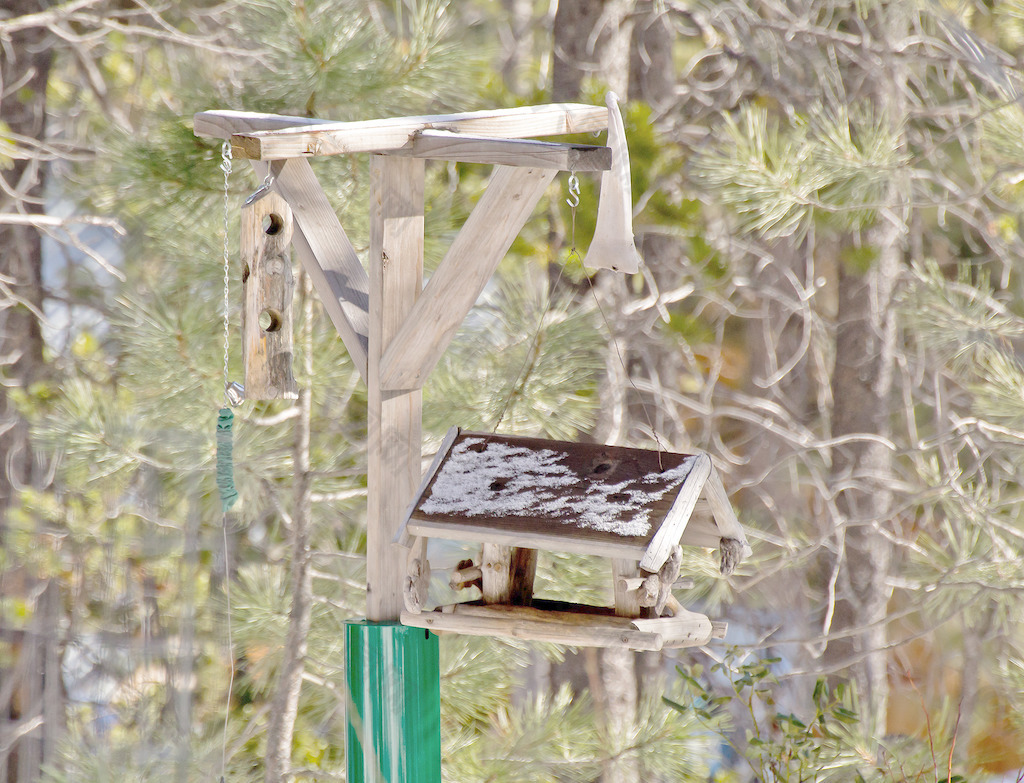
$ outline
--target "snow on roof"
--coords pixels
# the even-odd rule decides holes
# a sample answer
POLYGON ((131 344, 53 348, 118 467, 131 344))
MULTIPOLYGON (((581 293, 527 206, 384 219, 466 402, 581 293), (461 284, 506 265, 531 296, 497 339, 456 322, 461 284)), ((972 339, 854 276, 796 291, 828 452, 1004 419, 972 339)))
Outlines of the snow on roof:
POLYGON ((551 443, 565 448, 542 448, 517 445, 515 438, 487 437, 463 437, 456 442, 417 507, 418 514, 455 517, 544 519, 623 537, 648 537, 652 532, 651 515, 655 505, 679 488, 692 468, 694 456, 659 453, 654 470, 640 468, 640 460, 622 458, 641 450, 551 443), (605 461, 594 462, 594 448, 613 455, 605 461), (580 452, 589 449, 587 462, 582 466, 580 452), (668 467, 660 469, 663 456, 668 467))

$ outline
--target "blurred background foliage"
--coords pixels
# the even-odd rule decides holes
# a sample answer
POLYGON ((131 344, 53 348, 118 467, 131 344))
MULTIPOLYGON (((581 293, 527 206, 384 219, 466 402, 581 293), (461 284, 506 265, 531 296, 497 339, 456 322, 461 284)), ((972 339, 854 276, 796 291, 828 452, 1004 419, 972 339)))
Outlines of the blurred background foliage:
MULTIPOLYGON (((444 775, 450 781, 1015 780, 1024 763, 1024 641, 1021 637, 1024 289, 1020 280, 1023 149, 1020 65, 1024 28, 1020 3, 659 0, 502 0, 278 0, 174 3, 14 0, 0 14, 0 358, 0 672, 0 781, 263 779, 270 705, 279 678, 292 602, 289 540, 298 523, 311 526, 313 607, 289 775, 344 780, 343 622, 365 607, 366 390, 326 315, 300 275, 295 305, 296 374, 310 402, 248 402, 235 413, 235 478, 242 500, 223 517, 214 482, 216 409, 222 404, 223 231, 235 264, 240 203, 259 183, 235 160, 225 197, 220 145, 192 134, 193 112, 234 108, 343 121, 574 100, 601 105, 607 88, 620 94, 630 147, 636 239, 646 265, 624 278, 581 267, 595 224, 599 179, 583 175, 580 209, 567 207, 565 174, 557 178, 424 389, 424 453, 430 455, 450 426, 711 453, 755 545, 755 559, 724 580, 707 552, 688 553, 683 604, 730 621, 729 645, 669 654, 621 655, 453 636, 442 639, 444 775), (295 488, 310 481, 308 510, 295 488)), ((485 166, 429 164, 426 262, 429 274, 487 183, 485 166)), ((318 159, 315 172, 360 254, 368 249, 366 156, 318 159)), ((542 560, 537 586, 550 596, 606 604, 611 596, 604 564, 556 552, 542 560)), ((231 334, 239 333, 238 278, 232 274, 231 334)), ((237 339, 227 361, 232 379, 243 369, 237 339)))

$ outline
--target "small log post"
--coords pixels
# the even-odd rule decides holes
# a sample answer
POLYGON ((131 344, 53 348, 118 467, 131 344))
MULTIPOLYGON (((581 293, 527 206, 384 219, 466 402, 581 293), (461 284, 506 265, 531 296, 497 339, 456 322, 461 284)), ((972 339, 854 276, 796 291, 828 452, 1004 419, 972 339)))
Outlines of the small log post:
POLYGON ((283 198, 271 192, 243 207, 241 215, 241 242, 243 305, 242 326, 246 398, 256 400, 296 399, 298 390, 292 371, 293 348, 292 335, 292 304, 294 281, 289 249, 293 231, 291 209, 283 198))
POLYGON ((422 611, 427 601, 431 576, 431 568, 427 556, 427 538, 417 537, 413 542, 408 555, 408 570, 404 585, 404 601, 406 609, 411 612, 418 613, 422 611))
POLYGON ((481 563, 483 600, 487 604, 496 604, 529 606, 532 600, 537 561, 537 550, 533 549, 493 544, 483 544, 481 563))

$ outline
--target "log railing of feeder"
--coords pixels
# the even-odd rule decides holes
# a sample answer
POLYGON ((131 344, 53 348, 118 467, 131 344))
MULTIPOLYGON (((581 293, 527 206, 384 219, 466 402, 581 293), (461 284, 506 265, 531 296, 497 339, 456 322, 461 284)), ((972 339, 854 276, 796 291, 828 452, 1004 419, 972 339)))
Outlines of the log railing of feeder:
POLYGON ((587 605, 535 600, 532 607, 501 605, 455 604, 442 607, 440 612, 413 614, 404 613, 402 619, 404 624, 436 631, 450 631, 470 635, 500 636, 585 647, 613 647, 652 651, 705 644, 725 630, 723 625, 713 623, 705 616, 680 609, 680 614, 674 617, 649 620, 616 616, 587 605))
POLYGON ((240 248, 242 267, 243 308, 242 321, 246 397, 253 400, 297 399, 297 385, 292 372, 293 345, 292 328, 292 304, 294 284, 290 254, 290 244, 292 236, 292 212, 284 199, 272 192, 267 192, 242 208, 240 248))

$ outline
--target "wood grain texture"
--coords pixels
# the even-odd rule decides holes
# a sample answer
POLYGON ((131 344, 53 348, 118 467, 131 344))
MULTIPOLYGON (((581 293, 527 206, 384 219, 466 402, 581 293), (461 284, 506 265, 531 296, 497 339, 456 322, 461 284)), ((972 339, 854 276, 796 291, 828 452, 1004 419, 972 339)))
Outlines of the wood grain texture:
MULTIPOLYGON (((574 537, 571 533, 555 530, 547 533, 518 530, 512 527, 501 527, 491 521, 478 524, 463 522, 453 526, 442 521, 423 520, 415 516, 410 519, 406 529, 409 534, 456 541, 484 543, 493 543, 559 552, 564 552, 639 560, 646 551, 646 547, 628 542, 574 537)), ((719 538, 715 538, 713 546, 717 547, 719 538)))
POLYGON ((421 394, 419 390, 384 391, 379 381, 380 358, 385 347, 414 304, 422 286, 424 205, 424 162, 419 159, 373 156, 370 163, 370 271, 369 276, 370 328, 367 372, 368 390, 367 620, 374 621, 397 621, 403 606, 402 587, 406 566, 404 548, 392 543, 399 531, 409 499, 413 497, 420 479, 421 459, 421 394))
POLYGON ((685 647, 706 644, 712 637, 713 624, 706 616, 684 611, 679 617, 647 619, 617 617, 608 609, 580 605, 538 601, 534 607, 500 605, 454 604, 436 611, 416 614, 406 612, 401 615, 403 624, 439 631, 450 631, 470 635, 500 636, 519 639, 557 643, 580 647, 623 648, 654 651, 669 647, 685 647))
POLYGON ((293 241, 297 256, 310 277, 327 313, 342 339, 354 364, 365 381, 367 377, 367 352, 369 337, 369 279, 333 208, 328 201, 308 161, 291 160, 274 166, 275 173, 274 188, 291 207, 296 229, 293 241))
POLYGON ((641 576, 637 561, 632 559, 612 558, 612 571, 614 595, 615 615, 622 617, 635 618, 640 616, 642 607, 642 591, 638 588, 642 587, 644 581, 641 576))
POLYGON ((393 154, 447 161, 574 171, 606 171, 612 167, 612 156, 610 147, 516 139, 503 139, 475 136, 452 132, 427 130, 418 133, 403 147, 388 154, 393 154))
POLYGON ((411 537, 407 529, 409 518, 415 508, 417 501, 431 481, 450 450, 451 446, 460 432, 459 427, 451 427, 446 434, 421 480, 418 491, 408 506, 400 528, 395 537, 395 543, 408 547, 411 537))
POLYGON ((681 487, 669 512, 652 539, 650 545, 640 561, 640 568, 650 572, 657 572, 670 556, 673 547, 679 543, 701 492, 710 473, 711 467, 711 460, 706 454, 700 453, 681 487))
MULTIPOLYGON (((351 122, 321 124, 311 128, 312 123, 285 125, 291 118, 284 119, 281 129, 236 133, 231 136, 233 154, 238 157, 265 160, 365 152, 382 153, 400 149, 409 144, 417 133, 426 130, 444 130, 485 137, 512 139, 601 131, 607 128, 608 116, 606 108, 577 104, 550 104, 537 106, 442 115, 430 115, 351 122)), ((195 119, 196 128, 221 130, 217 123, 238 122, 238 117, 221 118, 214 112, 204 112, 195 119)), ((259 122, 271 122, 267 115, 257 115, 259 122)))
POLYGON ((722 537, 736 539, 749 549, 744 531, 732 507, 718 471, 712 466, 705 488, 705 496, 717 527, 722 537))
POLYGON ((297 399, 298 389, 292 370, 293 352, 293 324, 292 303, 294 287, 290 248, 292 236, 292 213, 287 203, 279 196, 271 192, 242 208, 240 219, 240 251, 242 266, 242 333, 246 399, 254 400, 297 399))
POLYGON ((502 167, 496 167, 485 192, 465 223, 384 355, 381 378, 385 389, 406 389, 421 387, 503 258, 555 174, 552 170, 502 167))
POLYGON ((292 116, 229 110, 213 110, 196 113, 193 118, 193 129, 196 136, 217 138, 228 141, 233 134, 329 124, 331 121, 292 116))

